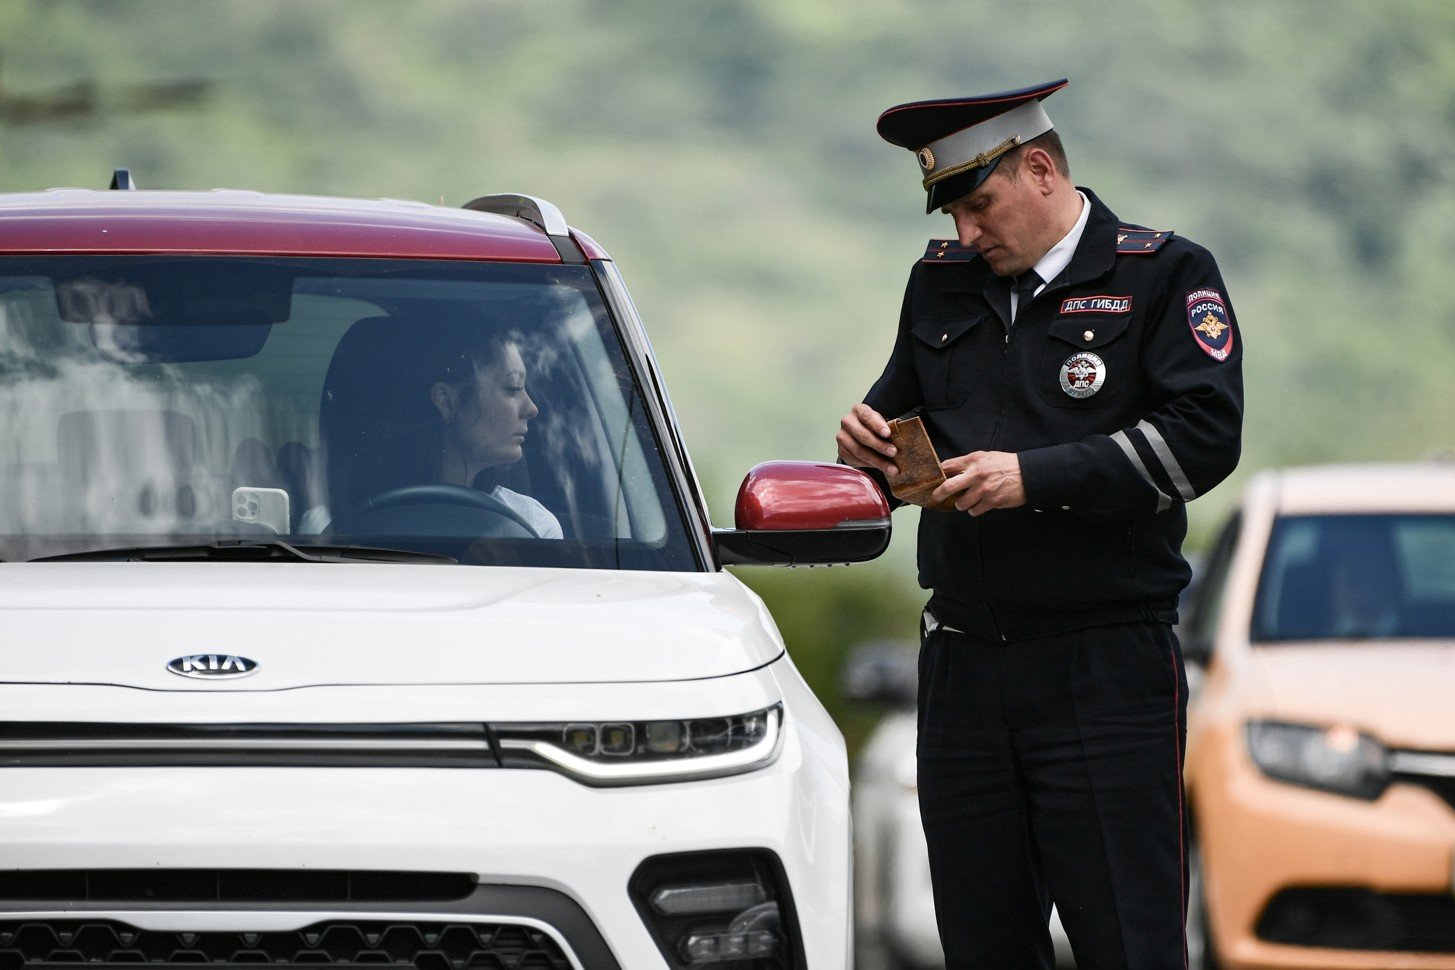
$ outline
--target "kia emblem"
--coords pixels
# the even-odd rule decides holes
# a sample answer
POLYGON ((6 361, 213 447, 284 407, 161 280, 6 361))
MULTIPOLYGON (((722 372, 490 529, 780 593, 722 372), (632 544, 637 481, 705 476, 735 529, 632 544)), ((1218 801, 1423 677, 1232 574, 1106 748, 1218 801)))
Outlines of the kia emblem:
POLYGON ((254 672, 258 666, 256 662, 248 658, 234 655, 220 654, 199 654, 179 657, 167 663, 167 668, 170 672, 185 677, 201 679, 228 679, 246 676, 254 672))

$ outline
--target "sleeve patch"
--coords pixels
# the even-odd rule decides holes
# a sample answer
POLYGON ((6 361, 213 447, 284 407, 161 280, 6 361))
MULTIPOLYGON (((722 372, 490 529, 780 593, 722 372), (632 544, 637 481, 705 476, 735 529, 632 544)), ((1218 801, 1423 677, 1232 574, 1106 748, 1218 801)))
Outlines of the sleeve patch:
POLYGON ((1199 288, 1188 293, 1186 298, 1187 318, 1193 337, 1201 349, 1216 361, 1225 361, 1231 352, 1234 344, 1234 333, 1224 299, 1218 290, 1207 288, 1199 288))
POLYGON ((977 249, 963 246, 957 241, 949 240, 931 239, 922 261, 926 263, 964 263, 977 258, 979 254, 977 249))

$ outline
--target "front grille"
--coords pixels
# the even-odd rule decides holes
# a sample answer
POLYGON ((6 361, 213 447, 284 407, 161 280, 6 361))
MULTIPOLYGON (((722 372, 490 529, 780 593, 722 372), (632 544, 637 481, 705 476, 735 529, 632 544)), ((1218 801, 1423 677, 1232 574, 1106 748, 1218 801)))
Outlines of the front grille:
POLYGON ((1413 894, 1381 893, 1358 887, 1301 887, 1282 890, 1270 901, 1256 924, 1256 934, 1271 943, 1340 949, 1412 952, 1455 953, 1455 896, 1448 894, 1413 894))
POLYGON ((116 920, 76 919, 0 920, 0 970, 84 965, 95 969, 142 964, 191 967, 260 964, 295 966, 315 964, 342 967, 408 966, 420 970, 570 970, 571 964, 556 941, 547 933, 517 925, 491 923, 328 920, 294 931, 264 932, 185 932, 144 930, 116 920))
POLYGON ((80 968, 96 970, 147 963, 177 970, 269 963, 276 970, 324 963, 336 970, 406 966, 420 970, 535 970, 576 967, 592 970, 621 970, 618 962, 586 911, 562 892, 542 887, 477 881, 473 874, 416 872, 277 870, 177 870, 95 869, 0 871, 0 970, 80 968))
POLYGON ((466 899, 476 888, 474 875, 457 873, 305 870, 267 870, 79 869, 75 870, 22 870, 0 871, 0 909, 35 908, 30 904, 59 901, 126 902, 139 901, 201 903, 243 902, 329 903, 376 902, 429 902, 466 899))

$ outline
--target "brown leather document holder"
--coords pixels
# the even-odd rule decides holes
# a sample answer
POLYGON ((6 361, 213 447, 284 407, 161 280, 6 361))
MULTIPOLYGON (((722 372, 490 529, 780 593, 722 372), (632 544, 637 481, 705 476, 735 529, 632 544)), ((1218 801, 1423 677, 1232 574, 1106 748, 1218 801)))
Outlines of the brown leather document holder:
POLYGON ((946 512, 956 511, 952 500, 931 504, 928 497, 945 479, 938 456, 920 417, 916 415, 909 418, 889 420, 890 440, 897 450, 893 460, 899 471, 899 475, 887 477, 891 492, 896 498, 911 504, 946 512))

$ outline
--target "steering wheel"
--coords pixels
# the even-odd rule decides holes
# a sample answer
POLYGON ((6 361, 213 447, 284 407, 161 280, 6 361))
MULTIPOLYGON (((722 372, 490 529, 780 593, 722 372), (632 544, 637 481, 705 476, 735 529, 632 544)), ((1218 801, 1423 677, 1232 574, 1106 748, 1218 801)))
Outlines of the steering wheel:
MULTIPOLYGON (((369 531, 358 527, 357 520, 377 519, 382 524, 391 523, 400 533, 418 531, 426 535, 438 532, 438 526, 425 529, 423 520, 406 515, 388 515, 390 511, 422 506, 448 506, 482 511, 501 521, 485 535, 539 538, 539 534, 521 514, 496 497, 473 488, 443 483, 425 483, 392 488, 369 497, 335 520, 329 531, 346 532, 369 531), (347 523, 350 528, 341 528, 339 523, 347 523)), ((456 537, 460 532, 452 530, 448 534, 456 537)))

